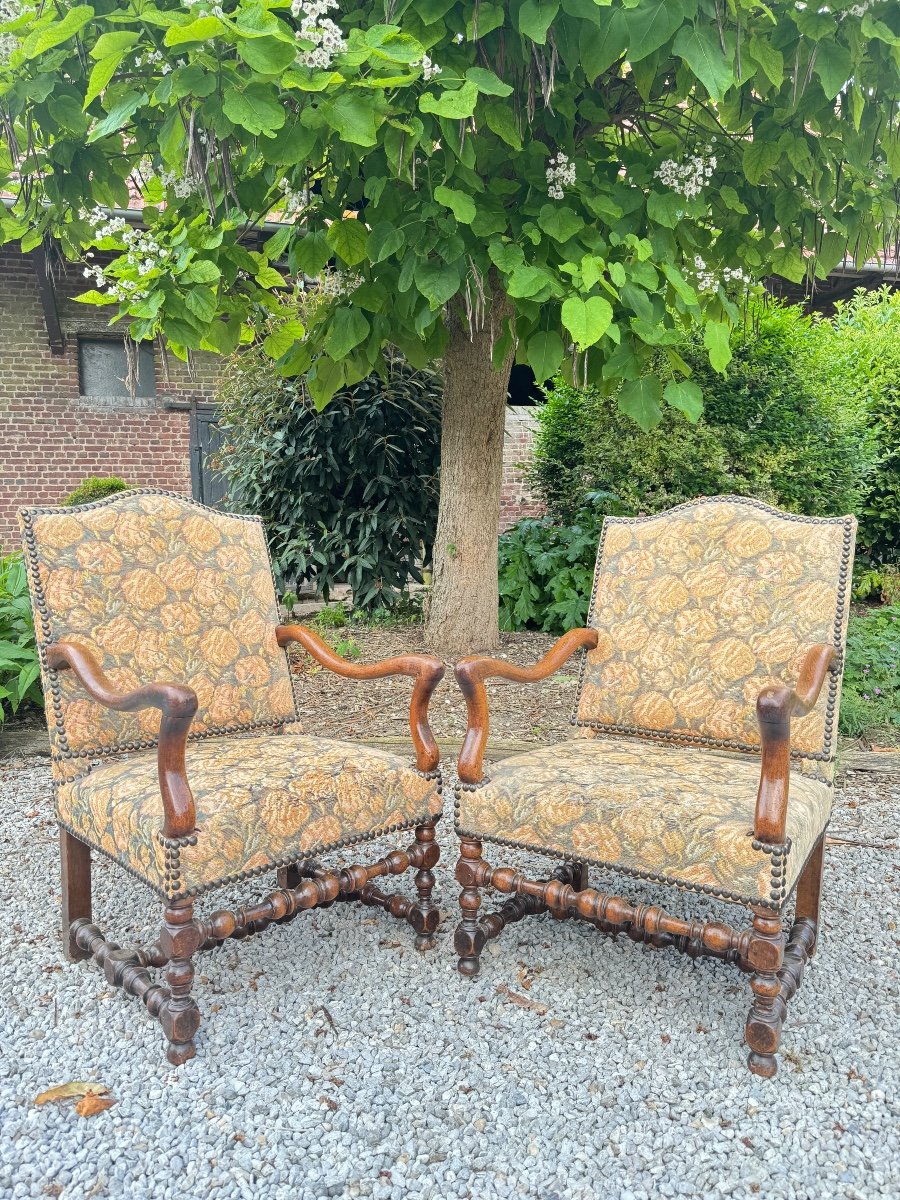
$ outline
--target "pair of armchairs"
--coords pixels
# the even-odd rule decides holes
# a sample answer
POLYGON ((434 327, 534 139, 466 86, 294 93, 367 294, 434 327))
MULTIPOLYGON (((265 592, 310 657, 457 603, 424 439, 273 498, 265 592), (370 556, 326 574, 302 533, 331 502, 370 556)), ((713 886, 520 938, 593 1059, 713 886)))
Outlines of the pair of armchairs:
MULTIPOLYGON (((62 866, 62 926, 68 957, 96 959, 111 983, 140 998, 162 1025, 173 1065, 192 1057, 201 1014, 191 992, 196 952, 336 901, 360 901, 410 923, 419 950, 434 946, 439 913, 431 898, 439 852, 434 829, 442 808, 439 752, 427 721, 429 699, 445 673, 441 660, 416 653, 365 666, 344 661, 308 628, 281 625, 263 530, 258 520, 214 511, 150 488, 74 509, 30 509, 20 514, 46 699, 62 866), (329 670, 362 680, 402 673, 413 678, 410 726, 416 760, 299 731, 287 647, 297 642, 329 670), (94 849, 108 855, 158 893, 164 906, 161 934, 153 945, 121 948, 92 923, 90 863, 94 849), (196 899, 216 887, 274 872, 278 886, 256 904, 195 915, 196 899), (414 842, 373 862, 328 869, 320 856, 409 829, 414 842), (416 900, 381 890, 380 878, 414 869, 416 900)), ((528 914, 575 917, 648 944, 726 959, 750 974, 754 1001, 746 1027, 750 1070, 772 1076, 785 1009, 815 948, 824 837, 830 813, 835 739, 854 529, 853 518, 817 520, 782 514, 754 501, 728 497, 687 504, 657 517, 606 521, 587 628, 569 633, 531 670, 479 656, 455 667, 469 713, 455 793, 462 917, 454 939, 462 973, 474 977, 485 942, 528 914), (488 731, 487 677, 537 681, 586 648, 571 740, 483 767, 488 731), (589 887, 589 868, 604 868, 744 904, 753 916, 745 931, 712 921, 685 920, 589 887), (484 842, 541 852, 560 861, 554 876, 539 881, 484 860, 484 842), (496 913, 478 916, 485 888, 510 896, 496 913), (786 933, 783 913, 796 892, 795 919, 786 933)))

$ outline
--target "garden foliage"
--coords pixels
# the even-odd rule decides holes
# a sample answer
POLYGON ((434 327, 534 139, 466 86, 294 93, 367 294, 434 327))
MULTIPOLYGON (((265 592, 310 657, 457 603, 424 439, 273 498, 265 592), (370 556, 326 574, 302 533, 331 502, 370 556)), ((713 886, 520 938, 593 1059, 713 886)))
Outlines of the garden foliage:
POLYGON ((433 372, 415 370, 397 356, 383 376, 375 374, 336 395, 331 404, 319 412, 302 382, 282 376, 259 344, 236 356, 228 365, 218 394, 225 442, 217 463, 229 480, 234 506, 264 517, 280 584, 287 589, 313 577, 326 598, 337 581, 351 585, 355 607, 366 610, 397 604, 410 578, 421 581, 421 566, 429 563, 437 512, 441 393, 439 379, 433 372))
POLYGON ((0 724, 24 704, 44 704, 39 681, 39 664, 35 641, 35 632, 24 564, 21 552, 0 558, 0 724))
POLYGON ((840 720, 841 733, 854 737, 873 727, 900 726, 900 604, 871 610, 865 614, 851 618, 848 634, 846 662, 840 720))
POLYGON ((129 486, 123 479, 114 476, 108 477, 89 476, 60 502, 65 506, 74 506, 91 503, 122 491, 127 490, 129 486))

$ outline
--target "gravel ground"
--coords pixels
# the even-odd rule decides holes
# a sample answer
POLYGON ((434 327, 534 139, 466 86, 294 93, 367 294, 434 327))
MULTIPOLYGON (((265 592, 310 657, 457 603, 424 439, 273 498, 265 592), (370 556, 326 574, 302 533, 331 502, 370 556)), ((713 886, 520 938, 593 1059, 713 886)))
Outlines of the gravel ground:
MULTIPOLYGON (((175 1070, 165 1063, 161 1031, 138 1002, 109 987, 92 963, 64 964, 57 939, 58 875, 46 761, 0 768, 0 888, 6 916, 0 937, 0 1196, 169 1200, 303 1200, 370 1195, 375 1200, 528 1197, 537 1200, 645 1200, 652 1196, 874 1199, 899 1195, 897 845, 900 790, 859 774, 843 787, 827 867, 822 946, 790 1011, 777 1080, 761 1081, 746 1072, 740 1036, 750 997, 746 979, 733 969, 603 938, 583 925, 530 918, 487 948, 480 981, 463 980, 455 971, 450 934, 455 916, 453 833, 445 829, 437 899, 448 915, 436 949, 423 957, 411 949, 411 930, 381 913, 338 906, 201 957, 196 992, 204 1015, 196 1059, 175 1070), (118 1103, 93 1118, 79 1118, 70 1104, 33 1106, 39 1091, 74 1078, 102 1080, 118 1103)), ((125 940, 154 930, 156 904, 139 883, 102 859, 95 869, 95 918, 125 940)), ((740 913, 684 899, 682 911, 712 911, 740 921, 740 913)), ((210 907, 259 893, 218 893, 210 907)))

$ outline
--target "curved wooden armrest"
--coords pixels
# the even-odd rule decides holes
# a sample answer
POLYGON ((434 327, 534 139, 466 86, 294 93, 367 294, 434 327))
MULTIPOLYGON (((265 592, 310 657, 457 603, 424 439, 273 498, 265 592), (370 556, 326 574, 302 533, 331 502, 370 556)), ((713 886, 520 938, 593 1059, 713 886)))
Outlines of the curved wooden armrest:
POLYGON ((484 680, 489 677, 501 677, 517 682, 535 682, 545 679, 558 670, 579 648, 595 648, 598 638, 598 631, 591 629, 577 629, 564 634, 538 663, 531 667, 523 668, 502 660, 480 656, 470 656, 459 661, 455 669, 455 676, 466 700, 467 710, 467 730, 458 761, 457 772, 461 782, 472 784, 480 782, 483 777, 483 760, 489 734, 489 708, 484 680))
POLYGON ((373 664, 359 664, 350 662, 334 652, 324 640, 303 624, 276 627, 276 639, 282 648, 296 641, 323 666, 344 677, 363 680, 398 675, 408 675, 415 679, 409 711, 410 732, 416 751, 416 766, 420 771, 430 772, 436 769, 440 760, 440 752, 428 722, 428 706, 433 693, 445 673, 445 665, 438 659, 429 655, 412 654, 389 658, 373 664))
POLYGON ((754 830, 756 838, 768 844, 782 844, 785 837, 790 771, 790 725, 793 714, 804 716, 815 707, 835 655, 835 647, 827 644, 817 644, 807 649, 796 686, 771 685, 761 690, 757 699, 756 708, 762 747, 761 775, 755 813, 754 830))
POLYGON ((152 683, 128 693, 117 692, 90 651, 76 643, 61 640, 46 647, 46 658, 49 668, 56 670, 71 669, 79 682, 93 699, 105 707, 120 711, 130 712, 155 707, 162 713, 158 747, 158 774, 164 814, 163 837, 180 838, 193 833, 196 823, 195 804, 186 776, 185 751, 188 732, 198 706, 197 696, 191 688, 179 684, 152 683))

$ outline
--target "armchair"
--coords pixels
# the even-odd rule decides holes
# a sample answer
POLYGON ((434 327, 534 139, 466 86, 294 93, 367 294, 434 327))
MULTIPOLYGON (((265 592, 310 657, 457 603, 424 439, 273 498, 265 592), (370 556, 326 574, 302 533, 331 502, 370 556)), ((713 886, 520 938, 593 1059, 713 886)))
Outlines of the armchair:
POLYGON ((74 509, 30 509, 20 513, 45 693, 56 809, 61 838, 63 943, 69 959, 94 957, 112 984, 139 998, 162 1025, 173 1065, 192 1057, 201 1013, 191 993, 194 953, 233 937, 244 937, 316 906, 349 899, 380 908, 412 925, 417 950, 433 947, 439 913, 431 898, 438 852, 434 826, 441 813, 439 752, 428 723, 428 703, 445 670, 439 659, 411 654, 368 665, 346 662, 305 626, 281 626, 262 524, 254 519, 217 512, 169 494, 147 488, 74 509), (296 641, 328 669, 360 681, 403 673, 414 678, 409 722, 416 762, 375 749, 291 731, 297 715, 286 647, 296 641), (91 851, 104 852, 159 894, 165 907, 159 940, 149 946, 122 949, 91 922, 91 851), (214 888, 271 871, 278 886, 256 904, 195 916, 196 899, 214 888), (414 844, 367 865, 328 868, 317 861, 320 855, 407 829, 414 830, 414 844), (380 876, 415 870, 416 900, 387 893, 376 886, 380 876), (150 973, 163 968, 162 983, 150 973))
POLYGON ((483 947, 509 924, 535 912, 584 919, 604 933, 626 932, 636 942, 724 959, 750 974, 753 1002, 745 1030, 751 1072, 772 1077, 785 1013, 816 947, 825 832, 831 812, 836 733, 855 525, 854 518, 816 519, 785 514, 750 499, 723 497, 692 502, 651 518, 608 518, 603 527, 587 629, 570 631, 531 669, 484 657, 463 659, 455 673, 466 700, 469 723, 458 766, 454 821, 462 844, 456 876, 462 888, 455 941, 461 974, 477 976, 483 947), (586 649, 569 741, 498 762, 484 774, 489 723, 485 679, 495 676, 527 682, 545 679, 579 649, 586 649), (591 867, 624 874, 746 906, 752 915, 749 928, 738 931, 721 922, 682 919, 655 905, 635 904, 588 884, 591 867), (483 857, 484 842, 524 849, 562 860, 553 877, 536 881, 509 867, 492 867, 483 857), (497 912, 479 917, 482 889, 489 886, 511 897, 497 912), (794 920, 785 925, 785 909, 794 896, 794 920))

